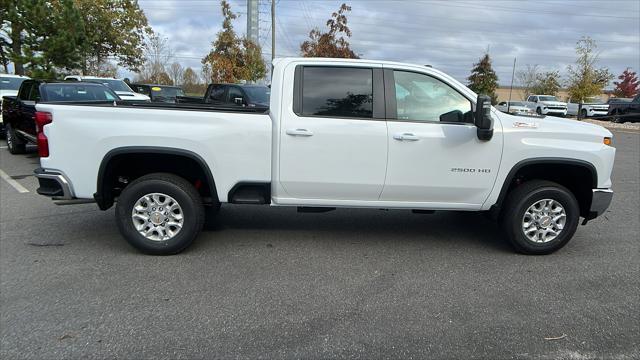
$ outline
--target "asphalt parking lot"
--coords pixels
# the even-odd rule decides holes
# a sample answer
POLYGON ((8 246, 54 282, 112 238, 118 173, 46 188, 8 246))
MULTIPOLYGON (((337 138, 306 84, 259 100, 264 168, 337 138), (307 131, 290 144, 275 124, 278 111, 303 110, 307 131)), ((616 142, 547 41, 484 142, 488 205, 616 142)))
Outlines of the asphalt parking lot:
POLYGON ((103 358, 141 359, 148 358, 194 359, 199 358, 511 358, 574 359, 607 358, 623 359, 640 358, 640 137, 638 132, 615 132, 617 154, 613 177, 615 198, 607 214, 578 229, 576 236, 565 248, 549 256, 526 256, 515 254, 501 239, 497 226, 478 213, 413 214, 407 211, 342 210, 321 214, 299 214, 295 209, 224 205, 219 217, 184 254, 168 257, 141 256, 120 237, 115 224, 113 209, 103 213, 93 204, 61 207, 36 194, 37 180, 30 175, 39 162, 35 153, 16 156, 8 154, 4 141, 0 142, 0 168, 29 192, 19 192, 6 181, 0 179, 0 357, 4 359, 103 358))

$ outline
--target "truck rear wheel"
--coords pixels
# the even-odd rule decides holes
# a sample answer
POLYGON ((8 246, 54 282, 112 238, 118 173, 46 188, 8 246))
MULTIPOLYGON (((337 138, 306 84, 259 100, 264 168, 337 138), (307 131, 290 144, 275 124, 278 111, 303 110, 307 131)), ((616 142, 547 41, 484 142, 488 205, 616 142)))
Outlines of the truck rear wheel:
POLYGON ((167 255, 179 253, 190 245, 202 229, 204 221, 204 209, 201 198, 195 187, 184 179, 173 174, 161 173, 154 173, 136 179, 124 189, 118 199, 116 207, 116 221, 121 234, 132 246, 145 253, 156 255, 167 255))
POLYGON ((574 195, 567 189, 561 185, 550 181, 532 180, 521 185, 515 189, 508 195, 502 214, 502 227, 509 241, 518 252, 535 255, 552 253, 561 248, 572 238, 577 228, 579 220, 579 205, 574 195))
POLYGON ((23 141, 18 138, 10 124, 6 124, 6 139, 8 151, 12 154, 22 154, 26 152, 26 145, 23 141))

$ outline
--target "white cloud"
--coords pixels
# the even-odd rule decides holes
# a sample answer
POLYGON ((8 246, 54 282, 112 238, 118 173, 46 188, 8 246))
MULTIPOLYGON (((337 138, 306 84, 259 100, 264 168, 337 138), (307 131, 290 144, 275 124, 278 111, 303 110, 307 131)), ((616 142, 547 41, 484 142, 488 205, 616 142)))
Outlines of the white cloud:
MULTIPOLYGON (((422 64, 431 64, 464 81, 474 63, 488 47, 502 84, 510 81, 513 58, 517 57, 517 65, 538 64, 544 69, 565 71, 566 65, 573 62, 575 42, 582 36, 590 36, 597 41, 601 52, 599 65, 609 67, 614 74, 619 74, 628 66, 640 70, 640 1, 562 1, 542 0, 533 2, 513 1, 409 1, 345 0, 353 9, 347 16, 353 36, 350 40, 353 49, 364 58, 401 61, 422 64)), ((218 0, 141 0, 140 4, 147 15, 151 26, 169 38, 176 54, 176 59, 186 66, 200 68, 200 60, 210 49, 211 43, 220 27, 222 19, 218 0)), ((276 7, 277 21, 277 55, 290 56, 299 54, 299 44, 306 39, 312 27, 323 27, 330 14, 337 9, 343 1, 324 0, 314 1, 279 0, 276 7)), ((268 0, 260 0, 261 36, 265 58, 270 58, 270 17, 268 0)), ((246 1, 234 0, 231 4, 232 10, 241 16, 234 23, 236 31, 243 35, 246 25, 246 1)))

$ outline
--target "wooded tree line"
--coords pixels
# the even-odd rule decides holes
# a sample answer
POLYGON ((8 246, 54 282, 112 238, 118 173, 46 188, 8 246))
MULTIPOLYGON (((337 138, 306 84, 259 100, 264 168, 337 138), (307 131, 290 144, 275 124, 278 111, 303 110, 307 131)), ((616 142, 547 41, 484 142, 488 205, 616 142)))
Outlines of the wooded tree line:
MULTIPOLYGON (((557 95, 563 84, 566 86, 571 99, 582 102, 591 97, 600 95, 603 89, 615 76, 605 67, 597 67, 598 56, 597 45, 595 41, 588 37, 584 37, 575 44, 576 58, 575 64, 567 66, 567 76, 563 81, 559 70, 547 71, 541 71, 538 65, 527 64, 525 69, 516 73, 517 82, 523 90, 525 98, 532 94, 557 95)), ((491 58, 486 54, 475 64, 471 75, 468 79, 470 88, 476 92, 490 95, 495 105, 497 98, 495 91, 498 86, 498 78, 491 65, 491 58)), ((636 73, 627 68, 618 78, 621 82, 615 82, 614 95, 618 97, 632 97, 638 93, 638 80, 636 73)))
POLYGON ((144 13, 134 0, 0 0, 0 11, 3 15, 0 27, 0 60, 6 72, 9 62, 13 62, 15 74, 28 74, 38 77, 55 77, 58 72, 70 72, 75 71, 95 75, 113 71, 116 65, 135 71, 143 65, 144 37, 152 33, 144 13))

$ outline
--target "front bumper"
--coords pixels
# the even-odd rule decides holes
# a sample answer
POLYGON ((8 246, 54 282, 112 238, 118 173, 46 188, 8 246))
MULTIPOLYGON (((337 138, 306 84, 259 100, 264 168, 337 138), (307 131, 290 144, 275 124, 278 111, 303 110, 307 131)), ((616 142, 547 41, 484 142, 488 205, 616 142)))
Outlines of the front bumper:
POLYGON ((69 180, 61 173, 56 171, 40 168, 36 168, 34 173, 39 182, 39 187, 36 192, 41 195, 51 197, 55 200, 70 200, 75 198, 69 180))
POLYGON ((567 112, 567 109, 550 109, 546 108, 548 109, 542 109, 542 114, 546 115, 549 114, 558 114, 564 116, 566 116, 567 112))
POLYGON ((607 209, 609 207, 613 197, 613 191, 610 189, 592 189, 592 199, 590 209, 588 216, 585 220, 593 219, 603 214, 607 209))

